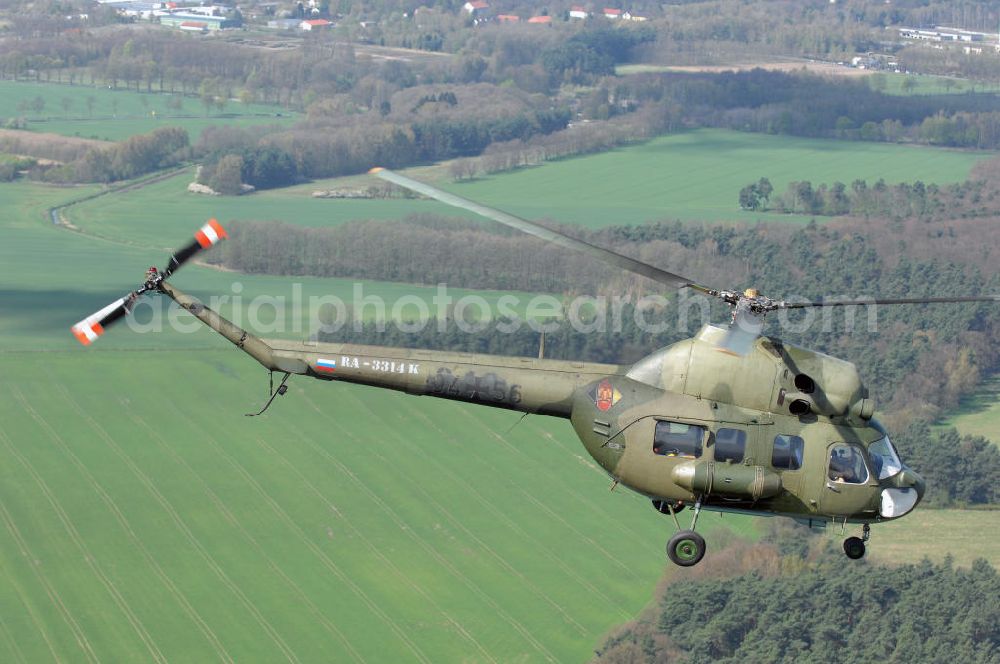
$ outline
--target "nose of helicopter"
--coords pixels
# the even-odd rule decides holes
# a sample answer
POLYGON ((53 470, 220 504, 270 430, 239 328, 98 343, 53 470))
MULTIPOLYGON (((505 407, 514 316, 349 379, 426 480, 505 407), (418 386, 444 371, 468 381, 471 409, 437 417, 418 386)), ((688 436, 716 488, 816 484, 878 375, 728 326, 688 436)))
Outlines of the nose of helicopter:
POLYGON ((911 487, 918 493, 918 502, 923 498, 926 488, 926 483, 923 477, 912 469, 906 468, 904 471, 904 477, 901 478, 901 484, 904 482, 908 482, 910 487, 911 487))
POLYGON ((881 493, 881 502, 880 513, 882 517, 888 519, 901 517, 911 512, 922 499, 926 489, 926 482, 920 474, 908 467, 904 468, 894 479, 893 486, 883 489, 881 493))

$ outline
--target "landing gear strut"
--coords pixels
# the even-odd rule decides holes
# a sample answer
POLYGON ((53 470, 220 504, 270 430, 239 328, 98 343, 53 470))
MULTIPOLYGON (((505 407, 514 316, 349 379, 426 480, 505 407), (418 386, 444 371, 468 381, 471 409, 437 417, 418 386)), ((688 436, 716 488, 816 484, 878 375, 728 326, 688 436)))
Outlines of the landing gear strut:
POLYGON ((843 544, 844 551, 848 558, 856 560, 864 557, 866 550, 866 543, 870 537, 870 524, 864 524, 863 529, 863 538, 854 537, 850 537, 845 540, 843 544))
POLYGON ((704 538, 694 531, 701 508, 701 502, 699 498, 693 506, 692 522, 690 529, 681 529, 676 513, 685 507, 683 501, 654 501, 654 507, 659 511, 670 514, 674 521, 677 531, 669 540, 666 546, 666 552, 669 559, 677 565, 687 567, 697 564, 705 556, 706 546, 704 538))

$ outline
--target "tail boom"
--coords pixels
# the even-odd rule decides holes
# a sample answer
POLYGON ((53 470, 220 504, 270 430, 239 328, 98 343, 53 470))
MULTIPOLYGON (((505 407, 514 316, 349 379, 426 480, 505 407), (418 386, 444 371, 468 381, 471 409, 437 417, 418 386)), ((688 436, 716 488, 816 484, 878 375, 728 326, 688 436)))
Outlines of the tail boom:
POLYGON ((575 391, 579 388, 612 374, 623 374, 627 368, 616 365, 362 345, 261 339, 230 322, 192 296, 185 294, 164 280, 159 287, 161 291, 269 370, 365 385, 531 413, 570 418, 575 391))

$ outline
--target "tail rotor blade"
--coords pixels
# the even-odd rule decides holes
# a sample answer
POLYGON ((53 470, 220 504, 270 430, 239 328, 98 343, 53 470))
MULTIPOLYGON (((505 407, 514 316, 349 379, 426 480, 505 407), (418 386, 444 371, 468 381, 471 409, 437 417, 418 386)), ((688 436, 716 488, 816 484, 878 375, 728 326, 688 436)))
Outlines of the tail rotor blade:
POLYGON ((168 277, 199 252, 216 244, 223 239, 227 238, 228 234, 215 218, 211 219, 195 233, 193 241, 171 256, 163 273, 164 278, 168 277))
POLYGON ((72 326, 71 330, 80 343, 84 345, 89 345, 102 335, 107 327, 127 315, 130 310, 130 305, 137 293, 133 293, 125 297, 119 299, 77 323, 72 326))

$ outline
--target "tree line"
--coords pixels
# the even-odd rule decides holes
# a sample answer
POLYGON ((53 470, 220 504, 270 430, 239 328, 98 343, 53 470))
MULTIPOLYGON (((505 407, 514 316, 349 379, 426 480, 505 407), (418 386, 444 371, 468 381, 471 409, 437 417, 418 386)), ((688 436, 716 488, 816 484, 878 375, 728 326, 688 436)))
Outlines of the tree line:
POLYGON ((788 72, 757 70, 716 73, 655 73, 639 74, 605 82, 615 99, 638 107, 651 101, 664 102, 683 110, 685 122, 695 125, 764 133, 840 139, 919 143, 923 144, 990 149, 1000 146, 1000 120, 994 94, 982 94, 900 97, 873 90, 864 79, 823 77, 800 72, 788 72))
POLYGON ((893 219, 917 218, 926 220, 979 215, 992 213, 988 206, 983 205, 983 194, 986 184, 983 180, 968 181, 940 186, 919 181, 887 185, 882 178, 870 186, 865 179, 855 179, 849 186, 839 181, 829 185, 822 183, 815 186, 809 181, 792 181, 782 194, 772 197, 774 190, 768 178, 762 177, 757 182, 748 184, 740 190, 738 198, 740 207, 745 210, 760 211, 768 210, 790 213, 831 216, 847 215, 893 219))
POLYGON ((793 548, 801 542, 802 536, 780 539, 771 534, 757 545, 730 543, 725 551, 709 555, 693 573, 675 576, 659 589, 655 607, 646 615, 622 627, 596 650, 595 664, 710 662, 728 663, 749 662, 859 664, 880 661, 948 662, 956 659, 994 664, 1000 661, 1000 574, 986 561, 980 558, 968 569, 956 568, 950 560, 893 566, 863 563, 845 564, 842 554, 817 541, 805 542, 809 552, 805 558, 793 548))
MULTIPOLYGON (((175 166, 192 157, 187 131, 177 127, 161 127, 147 134, 137 135, 116 143, 68 138, 56 140, 48 136, 38 137, 26 132, 13 132, 0 135, 0 150, 15 154, 28 154, 40 158, 20 162, 22 168, 27 169, 29 177, 48 182, 63 183, 96 182, 106 183, 134 178, 155 171, 175 166)), ((16 170, 10 173, 12 180, 20 171, 16 170)))
POLYGON ((932 507, 965 507, 1000 503, 1000 447, 980 436, 961 436, 953 427, 935 431, 926 421, 916 420, 900 430, 893 432, 892 438, 906 464, 919 470, 927 481, 927 491, 922 504, 932 507))

